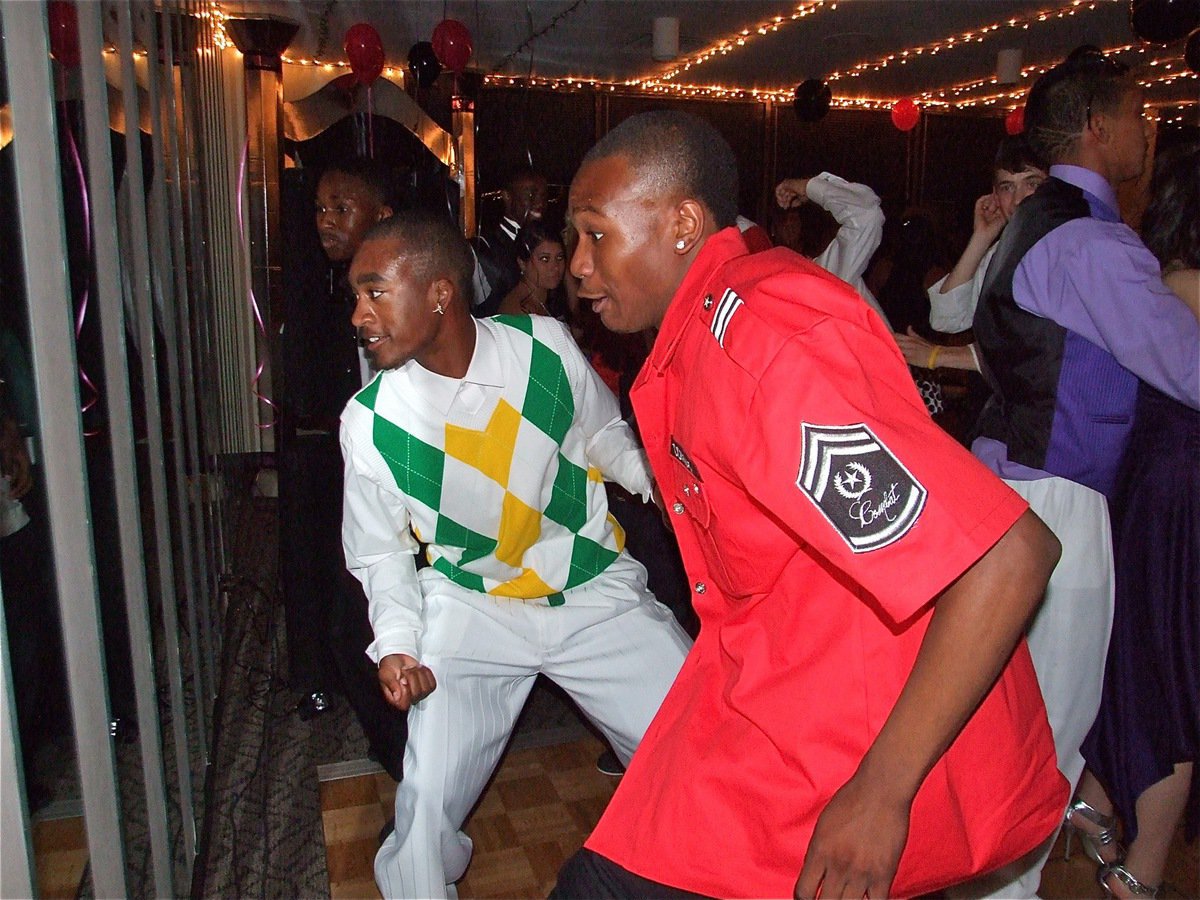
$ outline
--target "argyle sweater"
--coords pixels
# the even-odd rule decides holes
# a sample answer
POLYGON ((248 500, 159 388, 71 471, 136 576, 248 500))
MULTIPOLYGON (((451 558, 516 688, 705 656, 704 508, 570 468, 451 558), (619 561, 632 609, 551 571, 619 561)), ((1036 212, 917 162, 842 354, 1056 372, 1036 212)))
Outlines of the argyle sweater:
POLYGON ((649 495, 650 478, 645 458, 620 415, 615 399, 586 363, 564 326, 549 317, 512 316, 478 320, 476 351, 464 379, 441 378, 412 363, 379 375, 350 401, 342 416, 342 443, 346 472, 343 539, 349 569, 365 584, 377 640, 368 651, 375 659, 393 651, 413 654, 420 631, 420 592, 412 559, 418 541, 427 542, 430 565, 462 588, 482 594, 560 605, 565 592, 601 574, 624 548, 624 533, 608 510, 603 481, 606 474, 637 494, 649 495))

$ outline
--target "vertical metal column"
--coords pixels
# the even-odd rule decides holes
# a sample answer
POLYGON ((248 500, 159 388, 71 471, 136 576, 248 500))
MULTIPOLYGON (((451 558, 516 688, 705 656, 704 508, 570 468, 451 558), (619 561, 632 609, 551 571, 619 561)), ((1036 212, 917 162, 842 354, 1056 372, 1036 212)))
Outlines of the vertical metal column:
POLYGON ((188 860, 195 856, 196 836, 186 725, 186 709, 183 696, 175 602, 175 572, 171 541, 159 386, 157 376, 157 350, 155 341, 151 267, 145 238, 148 234, 140 135, 136 122, 140 122, 133 50, 133 32, 129 2, 117 3, 118 49, 121 60, 122 96, 127 127, 125 136, 126 158, 125 190, 130 218, 132 271, 130 279, 143 386, 150 488, 165 651, 182 830, 188 860))
POLYGON ((33 881, 34 863, 29 837, 25 786, 20 771, 19 737, 17 728, 15 696, 13 690, 6 628, 0 626, 0 784, 6 785, 4 802, 0 804, 0 846, 4 847, 0 855, 0 897, 34 897, 33 881), (18 793, 17 798, 12 796, 13 791, 18 793))
POLYGON ((195 20, 179 11, 175 3, 164 6, 164 32, 160 37, 169 89, 164 92, 164 134, 167 158, 166 174, 169 232, 171 239, 179 347, 180 376, 186 440, 182 442, 186 453, 185 468, 190 475, 188 508, 191 513, 192 539, 196 546, 196 595, 190 602, 193 611, 189 617, 195 686, 200 724, 200 744, 207 762, 207 711, 213 695, 211 637, 209 626, 214 567, 204 519, 206 467, 201 450, 201 437, 196 406, 195 349, 192 332, 192 306, 187 275, 188 263, 183 233, 190 226, 184 201, 185 189, 182 177, 186 163, 180 159, 182 116, 182 77, 176 78, 182 66, 194 63, 195 20))
MULTIPOLYGON (((182 661, 179 655, 179 613, 186 623, 192 658, 194 690, 198 699, 201 691, 195 596, 194 547, 190 516, 186 466, 188 436, 183 426, 178 311, 169 231, 166 170, 169 164, 166 156, 161 92, 162 66, 157 49, 162 46, 155 26, 156 14, 140 17, 141 24, 137 31, 140 41, 150 49, 146 58, 153 165, 153 180, 148 197, 148 225, 153 274, 152 291, 155 319, 160 325, 166 349, 165 358, 166 381, 165 392, 170 418, 172 472, 175 484, 175 515, 168 520, 177 531, 177 540, 172 543, 182 575, 178 583, 183 590, 174 596, 180 609, 163 609, 169 664, 179 667, 182 684, 182 661)), ((203 716, 198 714, 195 749, 199 755, 206 742, 203 716)), ((182 715, 187 726, 186 707, 180 707, 173 721, 182 715)), ((193 746, 190 742, 185 745, 191 771, 190 752, 193 746)), ((173 74, 168 68, 167 73, 173 84, 173 74)))
POLYGON ((116 202, 113 179, 107 87, 102 59, 104 43, 100 4, 80 4, 77 8, 79 31, 87 164, 95 273, 94 295, 99 309, 106 404, 113 470, 118 536, 139 733, 140 749, 155 896, 163 897, 172 894, 171 857, 162 743, 150 621, 136 467, 131 463, 136 457, 125 338, 116 202))
MULTIPOLYGON (((261 307, 265 306, 265 334, 256 333, 256 340, 267 364, 262 373, 259 390, 268 397, 277 392, 281 383, 277 334, 283 321, 283 301, 280 240, 280 187, 282 163, 282 54, 298 30, 296 23, 274 18, 239 18, 227 20, 226 29, 243 55, 247 143, 244 151, 249 213, 247 230, 251 270, 251 288, 261 307)), ((265 428, 261 439, 265 450, 275 449, 275 429, 265 428)), ((276 410, 260 402, 259 415, 273 421, 276 410)))
POLYGON ((0 17, 5 37, 5 63, 11 101, 17 202, 22 258, 29 295, 29 313, 32 359, 42 446, 53 450, 43 456, 54 568, 93 882, 97 897, 127 896, 114 754, 108 726, 109 716, 88 501, 72 323, 62 196, 57 165, 47 165, 47 158, 58 159, 45 6, 39 3, 0 3, 0 17))
POLYGON ((475 102, 473 97, 456 95, 451 98, 452 122, 452 133, 457 151, 458 172, 451 175, 457 175, 460 185, 460 224, 466 237, 474 237, 477 231, 476 212, 476 195, 475 102))

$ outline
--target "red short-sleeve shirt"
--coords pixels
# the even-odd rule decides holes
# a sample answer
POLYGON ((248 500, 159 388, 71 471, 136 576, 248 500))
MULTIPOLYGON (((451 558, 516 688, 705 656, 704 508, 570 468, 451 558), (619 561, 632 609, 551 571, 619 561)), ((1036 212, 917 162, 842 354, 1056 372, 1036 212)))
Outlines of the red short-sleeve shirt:
MULTIPOLYGON (((1024 502, 930 421, 900 355, 884 325, 846 284, 782 248, 749 256, 735 230, 711 237, 683 283, 632 394, 641 432, 676 532, 702 625, 699 638, 587 847, 644 877, 703 894, 733 897, 791 896, 818 814, 855 770, 889 714, 911 670, 938 594, 989 549, 1027 508, 1024 502)), ((924 782, 913 804, 908 843, 892 888, 896 896, 932 891, 1010 862, 1048 837, 1067 800, 1027 647, 1022 642, 996 685, 924 782)))

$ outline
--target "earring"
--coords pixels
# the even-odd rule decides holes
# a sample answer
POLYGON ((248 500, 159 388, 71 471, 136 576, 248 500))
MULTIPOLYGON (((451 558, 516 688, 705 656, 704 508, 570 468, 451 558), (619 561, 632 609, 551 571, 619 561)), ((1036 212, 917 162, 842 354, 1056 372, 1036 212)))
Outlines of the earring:
POLYGON ((675 244, 675 249, 682 251, 685 247, 686 243, 684 239, 679 239, 675 244))
POLYGON ((435 308, 434 312, 439 315, 444 315, 445 310, 443 306, 439 300, 435 308))

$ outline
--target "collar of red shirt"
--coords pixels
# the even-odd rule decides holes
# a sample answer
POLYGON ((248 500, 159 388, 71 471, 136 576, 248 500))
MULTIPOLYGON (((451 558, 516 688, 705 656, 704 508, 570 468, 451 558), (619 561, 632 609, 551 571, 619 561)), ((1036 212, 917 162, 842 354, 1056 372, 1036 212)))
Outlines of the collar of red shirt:
POLYGON ((716 273, 724 264, 737 257, 747 255, 748 250, 740 232, 736 227, 728 227, 707 238, 685 276, 668 307, 647 364, 647 369, 652 368, 660 372, 669 364, 687 323, 703 300, 705 288, 716 273))

